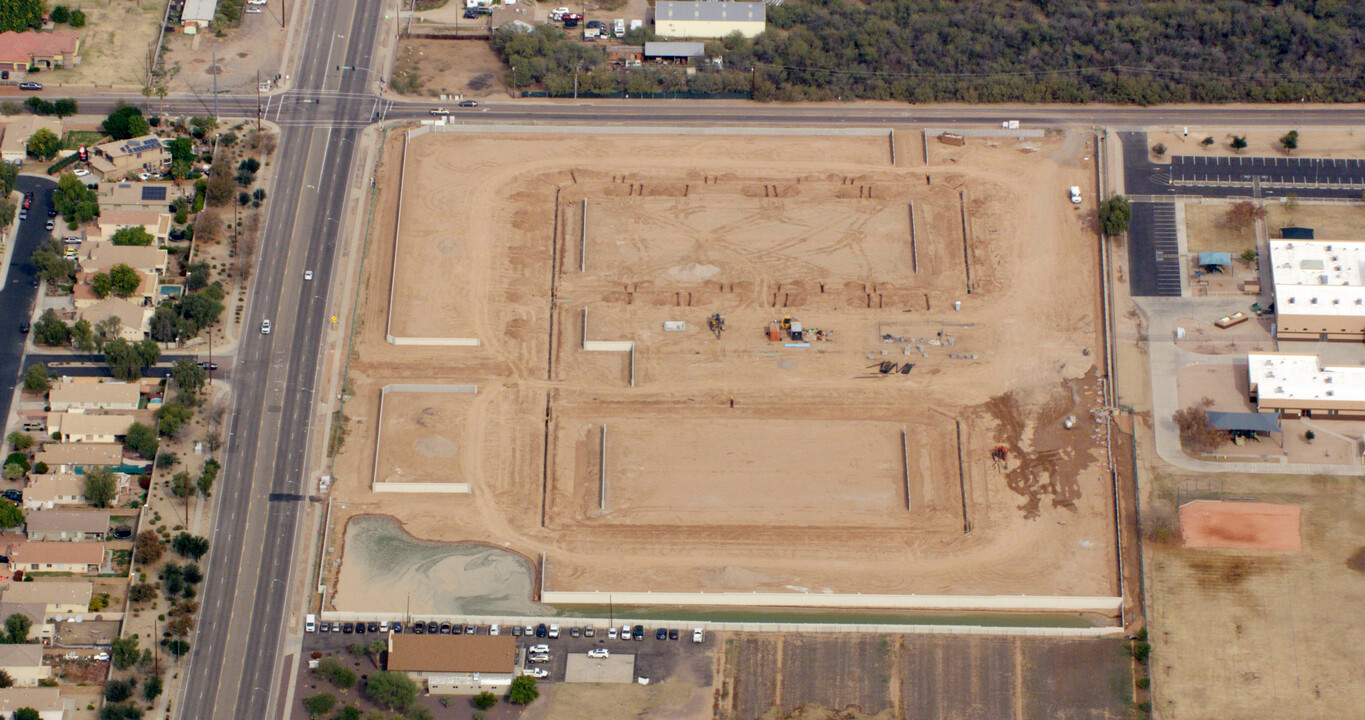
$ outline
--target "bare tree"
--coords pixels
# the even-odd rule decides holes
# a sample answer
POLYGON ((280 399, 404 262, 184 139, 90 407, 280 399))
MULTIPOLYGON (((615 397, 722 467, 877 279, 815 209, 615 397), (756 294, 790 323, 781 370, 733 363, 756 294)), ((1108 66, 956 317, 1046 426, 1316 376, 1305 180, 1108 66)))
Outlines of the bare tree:
POLYGON ((1230 207, 1225 216, 1225 223, 1228 227, 1238 230, 1244 230, 1253 226, 1257 220, 1263 219, 1266 215, 1265 209, 1248 201, 1244 201, 1235 204, 1230 207))
POLYGON ((1227 433, 1214 427, 1203 407, 1195 406, 1177 411, 1172 418, 1178 429, 1183 444, 1189 449, 1199 452, 1211 452, 1225 443, 1229 437, 1227 433))

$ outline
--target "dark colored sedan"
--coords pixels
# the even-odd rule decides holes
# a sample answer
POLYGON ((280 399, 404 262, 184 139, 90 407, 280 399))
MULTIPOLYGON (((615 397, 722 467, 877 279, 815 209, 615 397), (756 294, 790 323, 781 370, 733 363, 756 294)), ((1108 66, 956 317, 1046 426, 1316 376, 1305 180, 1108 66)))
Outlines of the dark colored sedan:
POLYGON ((456 624, 452 626, 451 631, 453 635, 463 635, 463 628, 460 624, 456 624))
POLYGON ((360 634, 365 634, 366 630, 366 626, 364 622, 357 622, 355 625, 355 633, 359 635, 360 634))
POLYGON ((659 628, 656 632, 655 636, 657 640, 666 640, 668 635, 667 630, 663 628, 659 628))
POLYGON ((206 361, 202 361, 197 364, 203 369, 206 370, 217 370, 218 368, 217 363, 210 362, 206 361))
POLYGON ((403 626, 401 622, 396 621, 391 623, 390 629, 393 634, 402 634, 403 630, 403 626))
POLYGON ((440 634, 440 626, 436 621, 432 621, 427 624, 427 634, 440 634))
POLYGON ((447 635, 451 633, 451 627, 450 623, 442 623, 439 627, 440 634, 447 635))
POLYGON ((372 621, 367 624, 367 632, 372 633, 379 633, 379 622, 372 621))
POLYGON ((645 637, 645 633, 643 625, 636 625, 633 630, 633 638, 638 641, 642 641, 645 637))
POLYGON ((354 627, 353 623, 349 622, 345 622, 342 627, 342 632, 345 634, 352 634, 354 631, 354 627))
POLYGON ((412 624, 412 632, 419 635, 425 633, 425 627, 421 622, 417 622, 412 624))
POLYGON ((679 639, 679 633, 677 629, 672 629, 668 631, 668 636, 670 640, 675 640, 675 641, 679 639))
POLYGON ((537 626, 535 632, 536 637, 543 638, 548 635, 548 629, 546 625, 542 623, 537 626))
POLYGON ((44 89, 43 88, 42 84, 37 82, 21 82, 18 86, 20 90, 30 90, 35 91, 44 89))

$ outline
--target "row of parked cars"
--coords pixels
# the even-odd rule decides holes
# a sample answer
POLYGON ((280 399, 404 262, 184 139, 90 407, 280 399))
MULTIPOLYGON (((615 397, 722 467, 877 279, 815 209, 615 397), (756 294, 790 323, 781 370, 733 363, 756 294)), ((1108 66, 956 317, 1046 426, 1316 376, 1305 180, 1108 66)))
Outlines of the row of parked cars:
MULTIPOLYGON (((405 623, 397 621, 343 622, 316 622, 311 614, 305 624, 306 631, 329 632, 339 632, 344 634, 391 633, 462 635, 484 635, 497 636, 504 633, 504 628, 498 624, 485 626, 434 621, 405 623)), ((535 625, 513 625, 506 628, 506 633, 515 637, 560 638, 561 632, 559 624, 543 624, 535 625)), ((615 639, 643 641, 647 635, 643 625, 624 625, 619 629, 612 627, 606 630, 606 639, 615 639)), ((595 627, 569 627, 569 636, 575 638, 581 637, 594 638, 598 632, 595 627)), ((677 629, 658 628, 655 632, 656 640, 678 640, 681 636, 677 629)), ((696 627, 692 632, 692 641, 697 644, 704 641, 704 630, 696 627)))

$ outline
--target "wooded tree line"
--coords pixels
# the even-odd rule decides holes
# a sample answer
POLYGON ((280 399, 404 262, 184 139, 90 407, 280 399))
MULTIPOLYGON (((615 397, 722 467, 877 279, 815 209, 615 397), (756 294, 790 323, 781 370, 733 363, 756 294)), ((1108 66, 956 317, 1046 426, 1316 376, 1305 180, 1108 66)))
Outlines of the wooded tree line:
POLYGON ((756 100, 823 100, 860 98, 917 102, 1107 102, 1133 104, 1176 102, 1357 102, 1365 99, 1365 3, 1342 0, 1203 0, 1185 3, 1125 0, 1103 3, 1078 0, 876 0, 855 5, 843 0, 790 0, 767 9, 768 31, 751 40, 735 36, 707 44, 707 55, 724 59, 722 72, 701 70, 691 77, 647 68, 627 73, 610 71, 600 48, 560 40, 562 32, 549 27, 530 34, 495 33, 494 47, 508 63, 514 88, 538 84, 555 95, 579 64, 580 95, 625 91, 632 75, 652 76, 652 84, 681 83, 692 92, 748 91, 751 82, 756 100), (592 77, 585 90, 584 70, 592 77))

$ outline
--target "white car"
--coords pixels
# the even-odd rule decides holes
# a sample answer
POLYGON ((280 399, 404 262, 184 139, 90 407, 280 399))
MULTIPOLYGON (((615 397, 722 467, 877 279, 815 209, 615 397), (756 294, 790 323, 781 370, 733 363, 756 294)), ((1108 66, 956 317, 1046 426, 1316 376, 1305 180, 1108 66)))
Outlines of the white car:
POLYGON ((138 174, 138 179, 142 181, 147 181, 152 178, 151 174, 143 172, 138 174))
POLYGON ((553 639, 554 638, 558 638, 560 635, 560 629, 558 625, 552 624, 549 628, 548 632, 548 636, 553 639))
POLYGON ((446 116, 450 115, 450 111, 446 108, 436 108, 429 111, 429 114, 435 116, 446 116))
POLYGON ((549 672, 542 668, 526 668, 521 671, 521 675, 533 677, 539 679, 543 679, 549 677, 549 672))
POLYGON ((81 168, 73 170, 73 174, 78 177, 83 177, 90 174, 89 170, 81 168))
POLYGON ((390 628, 390 623, 386 620, 380 622, 380 633, 388 632, 390 628))
POLYGON ((695 628, 692 635, 692 641, 695 643, 702 643, 704 636, 703 630, 700 628, 695 628))
POLYGON ((548 653, 550 649, 548 645, 544 644, 540 644, 528 648, 528 654, 541 654, 548 653))
POLYGON ((267 335, 271 333, 271 322, 268 318, 262 321, 261 329, 261 333, 267 335))
POLYGON ((106 652, 102 651, 93 656, 93 659, 101 662, 110 660, 110 655, 106 652))
POLYGON ((596 648, 589 651, 586 655, 590 658, 599 659, 604 659, 609 657, 609 650, 605 648, 596 648))
POLYGON ((618 630, 614 627, 608 628, 608 636, 607 634, 608 639, 617 639, 618 635, 618 630))
POLYGON ((547 654, 537 654, 528 656, 527 661, 529 663, 546 663, 550 662, 550 656, 547 654))
POLYGON ((248 4, 262 6, 267 4, 268 0, 248 0, 248 4))
POLYGON ((489 636, 496 636, 500 635, 500 626, 497 624, 491 624, 489 630, 489 636))
POLYGON ((245 13, 250 14, 261 14, 264 12, 259 8, 254 7, 245 9, 245 13))
POLYGON ((304 281, 311 281, 313 278, 313 272, 310 270, 304 272, 304 281))

